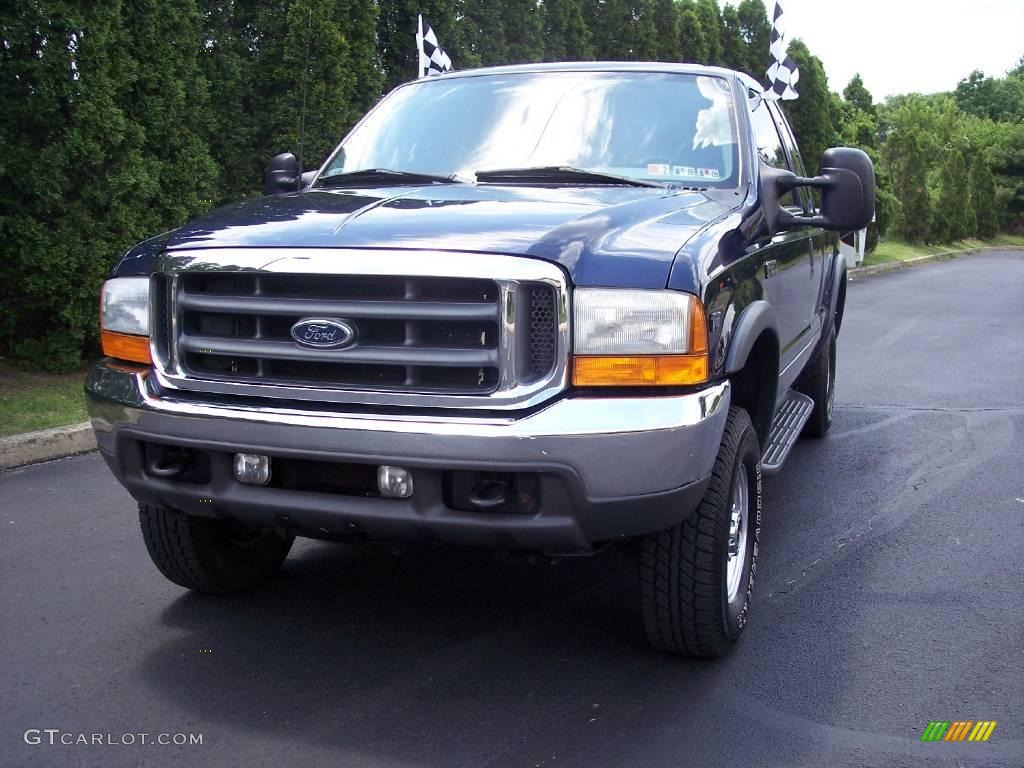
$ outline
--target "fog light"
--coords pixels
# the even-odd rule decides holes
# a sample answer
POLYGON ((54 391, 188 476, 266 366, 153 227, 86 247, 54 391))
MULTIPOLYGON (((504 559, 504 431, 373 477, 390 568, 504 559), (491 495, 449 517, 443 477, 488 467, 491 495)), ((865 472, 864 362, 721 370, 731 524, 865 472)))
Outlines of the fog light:
POLYGON ((386 465, 378 467, 377 477, 379 490, 382 496, 389 498, 409 498, 413 493, 413 479, 408 470, 400 467, 386 465))
POLYGON ((269 482, 271 474, 270 465, 270 457, 256 454, 239 453, 234 455, 234 475, 237 481, 247 484, 260 485, 265 485, 269 482))

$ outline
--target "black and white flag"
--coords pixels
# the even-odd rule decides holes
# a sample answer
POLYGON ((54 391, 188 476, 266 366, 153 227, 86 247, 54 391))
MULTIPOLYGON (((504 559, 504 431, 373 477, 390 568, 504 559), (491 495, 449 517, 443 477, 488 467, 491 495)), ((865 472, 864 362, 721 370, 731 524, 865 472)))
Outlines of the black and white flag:
POLYGON ((795 87, 799 80, 799 70, 797 65, 787 53, 788 43, 785 32, 784 17, 781 2, 777 1, 774 9, 770 41, 770 64, 767 74, 769 84, 764 94, 764 98, 771 100, 791 100, 799 98, 795 87))
POLYGON ((439 44, 435 33, 428 23, 419 14, 418 19, 418 29, 416 35, 416 40, 419 56, 419 77, 444 73, 452 70, 451 60, 447 53, 439 44))

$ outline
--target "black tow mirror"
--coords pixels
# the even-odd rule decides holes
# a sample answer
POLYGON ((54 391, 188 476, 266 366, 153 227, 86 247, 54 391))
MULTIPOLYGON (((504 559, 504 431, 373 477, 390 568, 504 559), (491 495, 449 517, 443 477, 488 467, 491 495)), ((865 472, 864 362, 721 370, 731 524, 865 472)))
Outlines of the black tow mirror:
POLYGON ((842 147, 827 150, 822 157, 823 174, 821 218, 824 228, 841 231, 855 231, 867 227, 875 216, 875 178, 872 161, 866 153, 858 149, 842 147))
POLYGON ((263 191, 265 195, 272 195, 287 192, 298 191, 300 182, 298 161, 292 153, 283 153, 277 155, 271 160, 264 177, 263 191))
POLYGON ((868 226, 875 216, 875 179, 872 161, 866 153, 858 149, 842 147, 827 150, 822 157, 822 175, 812 178, 798 177, 789 172, 761 166, 761 197, 767 226, 770 232, 801 226, 815 226, 843 232, 860 230, 868 226), (820 215, 812 217, 796 216, 781 208, 779 201, 782 196, 793 189, 800 186, 821 188, 822 202, 820 215))

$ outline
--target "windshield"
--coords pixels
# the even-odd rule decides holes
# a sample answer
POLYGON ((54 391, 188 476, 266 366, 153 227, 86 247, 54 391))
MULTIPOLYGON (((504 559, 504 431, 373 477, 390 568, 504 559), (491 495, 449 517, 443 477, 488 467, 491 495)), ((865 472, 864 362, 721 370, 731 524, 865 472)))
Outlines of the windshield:
POLYGON ((472 179, 477 171, 561 166, 649 181, 700 187, 737 187, 737 131, 731 91, 725 78, 667 73, 546 72, 422 80, 394 91, 357 126, 330 159, 321 178, 359 170, 379 168, 472 179))

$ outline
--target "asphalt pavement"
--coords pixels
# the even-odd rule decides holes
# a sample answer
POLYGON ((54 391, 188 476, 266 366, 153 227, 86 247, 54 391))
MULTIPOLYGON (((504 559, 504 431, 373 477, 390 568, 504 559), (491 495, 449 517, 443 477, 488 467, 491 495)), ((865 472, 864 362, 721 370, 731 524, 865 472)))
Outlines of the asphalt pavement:
POLYGON ((986 253, 850 283, 839 351, 837 406, 830 436, 798 444, 779 477, 766 480, 764 528, 751 623, 731 657, 712 663, 674 659, 649 650, 640 625, 635 563, 626 553, 540 564, 496 561, 489 553, 436 548, 395 556, 383 549, 300 542, 273 587, 241 598, 191 595, 164 580, 147 559, 132 501, 94 453, 0 474, 0 766, 917 766, 1024 766, 1024 250, 986 253), (921 743, 920 735, 931 720, 997 720, 988 743, 921 743), (141 744, 141 732, 150 743, 165 734, 201 735, 202 744, 141 744))

